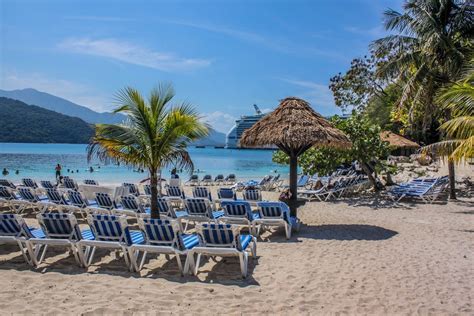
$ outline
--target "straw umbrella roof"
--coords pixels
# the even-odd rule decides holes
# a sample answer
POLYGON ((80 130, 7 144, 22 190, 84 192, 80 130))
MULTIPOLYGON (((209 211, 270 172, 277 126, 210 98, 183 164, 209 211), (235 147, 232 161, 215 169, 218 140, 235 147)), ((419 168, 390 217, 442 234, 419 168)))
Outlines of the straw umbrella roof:
POLYGON ((313 110, 309 103, 304 100, 294 97, 288 97, 281 101, 279 106, 271 113, 261 119, 249 129, 246 130, 241 138, 240 145, 245 147, 266 146, 264 145, 274 144, 287 153, 292 152, 298 155, 313 146, 326 146, 344 148, 350 147, 350 141, 347 136, 319 114, 313 110))
POLYGON ((384 141, 388 142, 390 145, 390 147, 399 148, 419 148, 420 146, 419 144, 401 136, 390 131, 383 131, 381 132, 380 133, 380 138, 384 141))

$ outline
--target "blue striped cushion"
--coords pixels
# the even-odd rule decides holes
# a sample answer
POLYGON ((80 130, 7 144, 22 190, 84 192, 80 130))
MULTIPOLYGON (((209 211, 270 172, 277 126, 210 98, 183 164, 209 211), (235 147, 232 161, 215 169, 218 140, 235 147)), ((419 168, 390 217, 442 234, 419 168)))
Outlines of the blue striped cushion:
POLYGON ((162 244, 167 242, 171 245, 175 237, 175 233, 171 223, 169 220, 154 219, 148 218, 143 219, 147 241, 152 244, 154 243, 158 243, 162 244))
POLYGON ((47 180, 40 181, 41 184, 43 188, 48 189, 52 189, 54 188, 53 184, 49 181, 48 180, 47 180))
POLYGON ((123 208, 140 212, 141 210, 134 196, 122 196, 121 199, 123 207, 123 208))
POLYGON ((94 240, 95 238, 93 233, 92 230, 88 229, 86 229, 81 231, 81 239, 86 240, 94 240))
POLYGON ((20 225, 17 220, 15 215, 13 214, 0 214, 0 235, 3 236, 19 236, 22 234, 22 230, 20 225))
POLYGON ((252 240, 252 237, 249 235, 241 235, 239 236, 238 249, 241 250, 245 250, 248 246, 252 240))
POLYGON ((209 244, 218 245, 229 245, 233 243, 235 238, 232 230, 232 226, 228 224, 202 224, 202 236, 205 242, 209 244))
POLYGON ((209 190, 205 187, 195 187, 193 191, 193 197, 198 198, 207 198, 211 200, 211 196, 209 190))
POLYGON ((99 192, 97 193, 96 194, 96 201, 99 207, 108 209, 112 209, 116 207, 115 203, 110 197, 107 193, 103 193, 99 192))
POLYGON ((187 211, 175 211, 174 213, 176 217, 177 218, 184 217, 189 215, 187 211))
POLYGON ((38 228, 39 229, 33 228, 29 228, 28 231, 30 235, 31 233, 31 238, 46 238, 46 236, 42 229, 38 228))
POLYGON ((166 189, 167 191, 168 196, 173 197, 179 197, 183 198, 184 196, 183 192, 182 192, 181 188, 174 186, 170 186, 166 189))
POLYGON ((43 223, 43 229, 49 238, 68 238, 70 237, 74 240, 79 240, 82 236, 78 226, 74 227, 71 226, 70 218, 68 214, 60 213, 43 213, 39 216, 41 216, 43 223))
POLYGON ((244 193, 244 198, 245 200, 256 201, 260 201, 261 199, 261 195, 260 190, 245 190, 244 193))
POLYGON ((250 203, 245 201, 222 201, 221 205, 225 212, 226 216, 236 216, 245 217, 249 219, 250 221, 252 218, 252 212, 250 203))
POLYGON ((190 216, 191 215, 200 215, 207 216, 209 215, 208 210, 208 206, 205 199, 201 198, 194 198, 192 199, 187 199, 186 202, 187 210, 190 216))
POLYGON ((195 234, 181 234, 179 235, 180 243, 180 250, 187 250, 191 249, 196 246, 199 245, 200 239, 199 241, 199 236, 195 234))
POLYGON ((213 219, 217 219, 223 216, 224 216, 224 211, 214 211, 212 212, 213 218, 213 219))
POLYGON ((235 192, 230 188, 220 188, 218 192, 218 195, 219 199, 234 199, 235 201, 236 197, 235 192))
POLYGON ((66 200, 63 195, 59 193, 56 189, 52 188, 48 188, 47 190, 46 188, 47 195, 49 200, 54 203, 63 205, 67 205, 68 204, 66 200))

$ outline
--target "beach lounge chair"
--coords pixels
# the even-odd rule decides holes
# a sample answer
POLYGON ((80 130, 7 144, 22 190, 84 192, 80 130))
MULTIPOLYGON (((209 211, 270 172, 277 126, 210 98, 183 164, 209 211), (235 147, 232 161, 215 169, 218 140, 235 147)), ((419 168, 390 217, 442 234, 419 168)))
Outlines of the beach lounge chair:
POLYGON ((97 186, 100 184, 95 180, 90 179, 86 179, 82 182, 84 182, 84 184, 89 185, 93 185, 97 186))
POLYGON ((50 188, 52 189, 46 189, 46 193, 49 201, 50 202, 56 205, 58 210, 61 211, 64 209, 67 209, 67 206, 70 206, 69 202, 64 195, 54 188, 50 188))
POLYGON ((94 200, 88 200, 85 198, 83 196, 80 192, 72 190, 69 190, 67 193, 69 200, 70 204, 71 204, 76 207, 84 218, 84 214, 88 212, 89 210, 97 207, 97 202, 94 200))
POLYGON ((198 198, 206 198, 212 201, 212 197, 210 192, 208 188, 207 187, 203 187, 199 186, 193 188, 193 197, 198 198))
POLYGON ((0 184, 0 199, 1 197, 3 203, 6 203, 10 210, 14 212, 19 213, 23 212, 29 205, 29 201, 25 200, 20 196, 17 195, 10 187, 2 186, 0 184))
POLYGON ((28 201, 28 207, 32 208, 34 212, 36 210, 40 212, 47 209, 51 204, 49 202, 48 198, 45 196, 41 196, 37 195, 33 188, 29 187, 19 187, 18 190, 19 195, 20 195, 23 200, 28 201))
POLYGON ((215 185, 220 185, 224 184, 225 179, 223 174, 219 174, 215 177, 214 182, 215 185))
POLYGON ((23 186, 28 187, 33 189, 37 189, 38 187, 37 183, 32 179, 30 178, 23 178, 22 181, 23 186))
POLYGON ((77 252, 76 243, 81 240, 93 240, 94 238, 92 231, 88 229, 84 230, 80 230, 76 217, 72 214, 46 212, 48 213, 40 213, 36 216, 45 236, 30 238, 27 242, 31 244, 33 252, 32 259, 34 265, 39 265, 44 259, 47 250, 49 246, 61 246, 71 250, 77 263, 82 267, 82 262, 77 252))
POLYGON ((121 202, 122 208, 118 209, 115 209, 115 212, 119 214, 123 214, 131 216, 137 216, 144 213, 150 214, 150 208, 147 208, 142 205, 138 200, 136 196, 132 195, 128 195, 126 196, 122 196, 121 198, 121 202))
POLYGON ((79 241, 76 245, 78 253, 84 267, 87 267, 91 265, 96 249, 99 248, 111 249, 121 251, 125 260, 127 266, 132 272, 133 269, 130 263, 128 247, 134 244, 141 244, 145 241, 141 231, 131 230, 129 227, 125 216, 121 216, 102 214, 89 214, 87 219, 94 236, 94 240, 88 240, 84 239, 79 241))
POLYGON ((204 175, 200 183, 202 185, 211 185, 213 184, 212 180, 212 176, 208 174, 206 175, 204 175))
POLYGON ((189 215, 184 218, 188 221, 201 222, 205 222, 216 221, 220 217, 224 215, 224 211, 214 211, 209 200, 206 198, 185 198, 185 204, 186 210, 189 215))
POLYGON ((64 177, 63 179, 63 183, 65 188, 70 190, 74 190, 76 191, 78 190, 78 186, 76 182, 76 181, 71 178, 67 177, 64 177))
POLYGON ((254 220, 254 225, 257 229, 257 236, 259 235, 260 229, 269 226, 282 226, 285 228, 286 238, 289 239, 291 238, 292 229, 299 230, 300 222, 298 218, 290 216, 290 211, 288 207, 285 203, 281 202, 259 202, 257 205, 259 212, 259 218, 254 220))
POLYGON ((151 186, 150 184, 146 184, 143 186, 144 192, 144 194, 147 196, 151 196, 151 186))
POLYGON ((175 210, 169 198, 165 197, 162 197, 157 199, 158 207, 161 216, 165 216, 173 219, 177 219, 179 221, 183 218, 184 218, 188 215, 187 211, 183 210, 175 210))
POLYGON ((126 188, 128 188, 128 193, 135 196, 139 196, 140 195, 139 190, 137 185, 132 183, 123 183, 122 186, 126 188))
POLYGON ((236 182, 236 175, 234 174, 229 174, 225 179, 225 184, 228 185, 234 185, 236 182))
POLYGON ((0 214, 0 243, 17 244, 19 247, 23 257, 28 264, 33 265, 34 263, 32 258, 33 250, 28 242, 28 239, 33 238, 40 238, 45 237, 43 230, 31 227, 28 227, 22 217, 16 214, 0 214))
POLYGON ((249 201, 260 201, 262 200, 261 191, 262 190, 256 189, 247 189, 243 191, 243 199, 249 201))
POLYGON ((222 200, 221 204, 221 208, 225 211, 223 216, 219 218, 219 221, 229 224, 233 224, 248 227, 248 230, 252 235, 254 230, 253 221, 259 218, 259 214, 252 212, 251 204, 247 201, 222 200))
POLYGON ((6 179, 0 179, 0 186, 4 186, 12 189, 16 189, 16 186, 10 181, 6 179))
POLYGON ((183 201, 185 198, 184 190, 180 189, 182 188, 178 186, 167 186, 166 189, 167 196, 170 201, 173 205, 175 207, 182 207, 183 203, 183 201))
POLYGON ((194 175, 196 174, 192 175, 191 175, 190 179, 186 182, 186 184, 191 186, 195 185, 199 185, 199 179, 198 175, 194 175))
POLYGON ((42 187, 42 188, 47 189, 51 189, 55 188, 55 184, 54 186, 51 181, 47 180, 41 180, 40 183, 42 187))
POLYGON ((431 203, 437 199, 440 195, 446 189, 448 182, 448 177, 443 177, 435 178, 415 179, 407 183, 402 184, 394 187, 387 192, 394 201, 398 202, 404 198, 417 198, 421 200, 426 203, 431 203))
POLYGON ((181 275, 188 273, 183 268, 181 260, 181 256, 186 256, 186 261, 184 266, 194 268, 193 256, 187 256, 190 249, 199 244, 199 237, 195 234, 182 234, 179 223, 166 219, 152 219, 147 216, 143 216, 138 219, 139 226, 145 237, 145 242, 142 244, 134 244, 130 246, 129 251, 133 269, 138 272, 143 268, 147 254, 150 253, 171 255, 175 255, 181 275), (143 253, 140 260, 140 252, 143 253))
POLYGON ((236 199, 236 195, 235 191, 231 188, 219 188, 217 192, 218 196, 218 198, 220 201, 225 200, 234 200, 236 199))
POLYGON ((235 256, 239 257, 242 277, 246 277, 248 273, 248 255, 251 254, 253 258, 256 258, 256 238, 250 235, 241 234, 236 226, 227 224, 204 223, 197 226, 197 230, 200 236, 201 243, 189 251, 188 256, 192 256, 197 255, 193 272, 194 275, 197 275, 200 261, 202 255, 213 256, 235 256))
POLYGON ((97 192, 95 193, 97 205, 100 208, 105 209, 111 211, 114 209, 117 209, 121 207, 117 205, 117 204, 110 196, 108 193, 101 192, 97 192))

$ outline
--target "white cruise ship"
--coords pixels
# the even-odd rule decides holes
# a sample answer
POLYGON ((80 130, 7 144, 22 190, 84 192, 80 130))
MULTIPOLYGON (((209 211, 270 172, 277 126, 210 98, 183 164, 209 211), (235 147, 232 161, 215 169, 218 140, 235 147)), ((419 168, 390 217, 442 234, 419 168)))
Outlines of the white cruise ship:
POLYGON ((239 142, 242 135, 245 130, 251 127, 258 121, 265 116, 261 111, 255 103, 254 106, 256 113, 255 115, 241 116, 241 119, 236 120, 235 124, 226 135, 226 148, 240 148, 239 142))

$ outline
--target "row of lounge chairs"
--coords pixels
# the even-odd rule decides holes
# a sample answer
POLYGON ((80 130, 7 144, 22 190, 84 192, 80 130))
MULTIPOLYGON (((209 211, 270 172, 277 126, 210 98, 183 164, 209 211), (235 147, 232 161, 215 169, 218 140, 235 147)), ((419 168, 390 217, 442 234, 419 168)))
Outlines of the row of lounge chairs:
POLYGON ((411 181, 394 186, 387 191, 388 196, 397 202, 403 199, 411 198, 412 199, 421 199, 423 202, 430 203, 438 199, 438 198, 445 190, 449 183, 447 175, 442 177, 432 178, 420 178, 411 180, 411 181))
POLYGON ((247 277, 248 256, 256 257, 257 246, 256 237, 246 234, 241 234, 235 226, 227 224, 203 223, 197 226, 195 234, 184 234, 173 220, 165 219, 152 219, 146 216, 140 217, 138 221, 139 230, 134 230, 128 223, 126 217, 106 214, 91 214, 87 216, 88 229, 81 229, 74 214, 45 212, 36 215, 41 228, 29 227, 20 215, 12 214, 0 214, 0 242, 17 244, 21 251, 27 263, 33 266, 38 266, 43 261, 50 246, 59 246, 68 249, 73 255, 78 265, 87 268, 93 261, 96 249, 103 248, 121 252, 126 265, 130 271, 141 271, 148 254, 175 255, 181 275, 189 273, 197 274, 202 255, 223 256, 239 256, 242 277, 247 277), (181 259, 182 255, 186 258, 184 266, 181 259))
POLYGON ((190 177, 190 179, 184 184, 192 186, 196 185, 197 186, 202 185, 200 186, 219 185, 232 185, 236 183, 236 175, 234 174, 230 174, 226 177, 222 174, 217 175, 213 180, 212 176, 210 174, 204 175, 202 179, 201 178, 200 180, 198 175, 195 174, 190 177))
POLYGON ((350 175, 348 176, 339 177, 339 178, 333 182, 331 182, 331 178, 324 179, 320 182, 324 185, 317 189, 303 189, 298 191, 299 196, 306 199, 310 201, 315 200, 323 201, 327 201, 333 198, 339 198, 350 193, 358 192, 364 187, 368 185, 368 180, 365 176, 361 175, 350 175))

